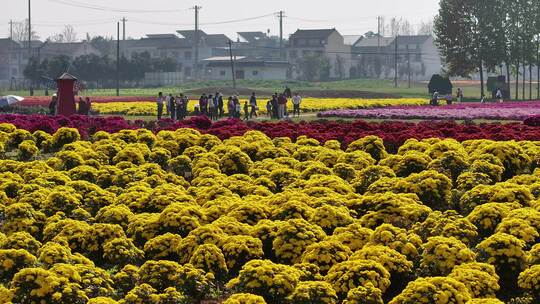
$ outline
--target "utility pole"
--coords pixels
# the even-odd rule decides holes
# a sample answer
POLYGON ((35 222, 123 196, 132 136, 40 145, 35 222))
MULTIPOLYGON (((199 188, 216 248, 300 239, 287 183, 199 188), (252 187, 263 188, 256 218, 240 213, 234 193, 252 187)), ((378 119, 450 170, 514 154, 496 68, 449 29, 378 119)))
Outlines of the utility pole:
MULTIPOLYGON (((32 55, 31 39, 32 35, 31 20, 31 0, 28 0, 28 64, 30 64, 30 62, 32 55)), ((30 95, 33 96, 33 81, 31 81, 30 84, 30 95)))
POLYGON ((29 55, 28 60, 30 60, 31 56, 31 38, 32 34, 31 23, 31 0, 28 0, 28 49, 29 55))
MULTIPOLYGON (((12 86, 11 84, 13 75, 11 73, 11 65, 12 47, 12 41, 10 41, 9 45, 8 64, 8 73, 10 81, 10 90, 12 86)), ((10 26, 10 40, 13 40, 13 20, 10 20, 9 24, 10 26)))
POLYGON ((540 33, 537 37, 537 98, 540 99, 540 33))
POLYGON ((121 40, 125 41, 126 39, 126 23, 127 19, 124 17, 120 20, 122 20, 123 26, 123 39, 121 40))
POLYGON ((381 50, 380 52, 381 32, 381 16, 378 16, 377 19, 378 26, 377 27, 377 56, 376 58, 380 65, 381 60, 380 56, 381 50))
POLYGON ((117 55, 116 78, 116 96, 119 96, 120 84, 120 22, 117 22, 117 55))
POLYGON ((526 67, 525 60, 523 60, 522 70, 523 72, 522 90, 522 97, 524 101, 526 98, 526 67))
POLYGON ((233 89, 237 90, 236 89, 236 78, 234 61, 233 54, 232 46, 232 42, 233 41, 229 40, 229 50, 230 56, 231 68, 233 84, 233 89))
POLYGON ((381 16, 378 16, 377 19, 378 26, 377 29, 378 46, 378 51, 380 51, 380 45, 381 29, 381 16))
POLYGON ((199 72, 198 70, 199 58, 199 43, 200 39, 199 34, 199 10, 203 8, 195 4, 194 11, 195 9, 195 24, 194 45, 194 76, 197 80, 199 72))
POLYGON ((283 23, 284 13, 283 11, 279 11, 278 15, 279 19, 280 35, 280 59, 284 59, 283 42, 283 23))
POLYGON ((408 80, 408 88, 411 88, 411 74, 410 57, 409 46, 407 43, 406 47, 407 57, 407 62, 408 80))
POLYGON ((533 64, 529 63, 529 100, 532 100, 532 86, 533 82, 532 77, 532 65, 533 64))
POLYGON ((394 78, 394 87, 398 88, 398 44, 399 34, 395 39, 395 43, 394 64, 395 73, 394 78))

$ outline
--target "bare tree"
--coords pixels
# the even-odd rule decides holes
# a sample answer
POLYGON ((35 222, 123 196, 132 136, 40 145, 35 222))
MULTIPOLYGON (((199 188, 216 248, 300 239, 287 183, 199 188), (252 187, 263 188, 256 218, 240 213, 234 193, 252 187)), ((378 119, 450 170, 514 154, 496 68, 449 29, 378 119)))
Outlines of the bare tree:
POLYGON ((65 41, 64 36, 61 34, 55 34, 57 35, 49 36, 47 39, 47 41, 57 43, 64 43, 65 41))
POLYGON ((399 35, 412 35, 413 33, 413 28, 411 24, 408 20, 401 18, 394 17, 392 18, 391 18, 389 23, 385 28, 385 32, 389 32, 390 36, 395 37, 399 35))
MULTIPOLYGON (((24 42, 28 40, 28 20, 26 20, 22 22, 15 22, 13 25, 13 40, 20 42, 24 42)), ((32 40, 36 40, 40 38, 34 30, 32 32, 32 40)))
POLYGON ((421 22, 418 28, 417 33, 419 35, 433 35, 434 29, 434 25, 433 20, 430 20, 421 22))
POLYGON ((412 35, 413 33, 413 29, 411 24, 408 20, 404 19, 400 19, 401 22, 400 23, 399 35, 412 35))
POLYGON ((395 17, 392 17, 390 21, 387 27, 388 27, 390 34, 390 36, 394 37, 398 35, 399 35, 400 25, 401 19, 399 19, 395 17))
POLYGON ((64 42, 69 43, 76 42, 77 40, 77 34, 75 31, 73 26, 71 25, 66 25, 61 35, 64 37, 64 42))

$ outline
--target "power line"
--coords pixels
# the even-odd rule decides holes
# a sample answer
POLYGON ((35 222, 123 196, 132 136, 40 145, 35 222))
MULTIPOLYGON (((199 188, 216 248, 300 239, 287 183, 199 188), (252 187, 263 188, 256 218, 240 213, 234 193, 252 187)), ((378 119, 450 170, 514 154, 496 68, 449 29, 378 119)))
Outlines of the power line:
POLYGON ((93 4, 84 2, 77 1, 55 0, 49 0, 50 2, 54 2, 56 3, 70 6, 75 7, 88 9, 102 11, 116 12, 125 13, 170 13, 175 12, 186 11, 186 9, 177 9, 157 10, 153 10, 131 9, 117 8, 98 5, 93 4))
POLYGON ((73 21, 65 20, 61 21, 63 22, 49 21, 41 20, 37 19, 35 24, 50 25, 64 25, 68 24, 73 25, 82 25, 91 23, 108 22, 112 22, 112 21, 116 22, 115 19, 109 18, 99 18, 101 19, 77 20, 71 20, 73 21))
MULTIPOLYGON (((211 25, 221 25, 226 24, 237 23, 261 19, 275 15, 273 13, 269 14, 258 16, 239 19, 226 20, 222 21, 202 23, 198 24, 202 26, 211 25)), ((131 21, 135 23, 142 24, 158 25, 169 26, 193 26, 195 23, 184 23, 162 22, 156 22, 156 21, 137 18, 132 18, 131 21)))

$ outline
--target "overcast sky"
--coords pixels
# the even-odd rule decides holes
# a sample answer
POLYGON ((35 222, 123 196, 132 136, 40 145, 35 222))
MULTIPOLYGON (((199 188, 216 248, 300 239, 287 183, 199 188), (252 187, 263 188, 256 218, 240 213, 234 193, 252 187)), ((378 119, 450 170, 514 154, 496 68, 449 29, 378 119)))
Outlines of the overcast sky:
MULTIPOLYGON (((87 32, 91 35, 105 35, 110 36, 116 34, 116 22, 124 16, 128 19, 127 26, 127 36, 136 38, 153 33, 173 33, 179 29, 193 29, 194 13, 190 8, 196 4, 202 6, 200 17, 201 28, 208 33, 224 33, 235 40, 237 31, 265 31, 269 29, 274 36, 279 33, 278 19, 270 14, 283 10, 287 17, 284 21, 285 37, 299 28, 327 28, 336 27, 342 34, 359 35, 371 30, 377 31, 377 15, 383 16, 388 20, 394 16, 407 19, 414 25, 433 18, 438 11, 438 0, 314 0, 201 0, 195 1, 183 0, 32 0, 32 25, 42 40, 61 31, 66 24, 73 25, 80 39, 85 37, 87 32), (254 20, 216 24, 223 21, 245 19, 253 17, 261 17, 254 20), (65 3, 70 3, 80 6, 91 6, 99 9, 93 9, 71 6, 65 3)), ((0 27, 0 37, 9 37, 9 20, 21 21, 28 17, 28 0, 2 0, 3 13, 0 17, 0 21, 4 26, 0 27)))

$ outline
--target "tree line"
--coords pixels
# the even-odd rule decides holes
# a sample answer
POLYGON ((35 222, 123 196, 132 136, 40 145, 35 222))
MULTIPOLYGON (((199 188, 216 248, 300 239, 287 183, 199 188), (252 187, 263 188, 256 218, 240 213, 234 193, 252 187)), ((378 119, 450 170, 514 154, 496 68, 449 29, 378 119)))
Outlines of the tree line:
POLYGON ((522 81, 522 98, 526 97, 526 74, 529 73, 529 95, 532 95, 532 78, 534 66, 540 74, 539 68, 540 64, 540 0, 441 0, 439 12, 435 19, 434 26, 434 32, 436 36, 436 43, 440 50, 443 58, 445 72, 448 76, 469 77, 473 74, 478 73, 481 81, 481 94, 484 95, 484 76, 488 73, 497 73, 506 74, 508 87, 504 88, 510 93, 510 83, 513 75, 515 82, 515 99, 519 97, 520 77, 522 81))
MULTIPOLYGON (((72 59, 68 56, 60 55, 38 61, 36 57, 31 58, 29 64, 25 67, 24 76, 36 85, 42 82, 44 78, 50 78, 55 79, 63 73, 67 71, 76 76, 86 84, 90 88, 105 88, 114 87, 116 79, 116 60, 112 59, 108 56, 100 56, 92 54, 77 57, 72 59)), ((130 59, 123 56, 120 59, 120 79, 124 85, 133 85, 137 86, 141 80, 143 80, 146 72, 173 72, 177 70, 177 64, 172 58, 152 58, 148 52, 141 53, 133 53, 130 59)))

